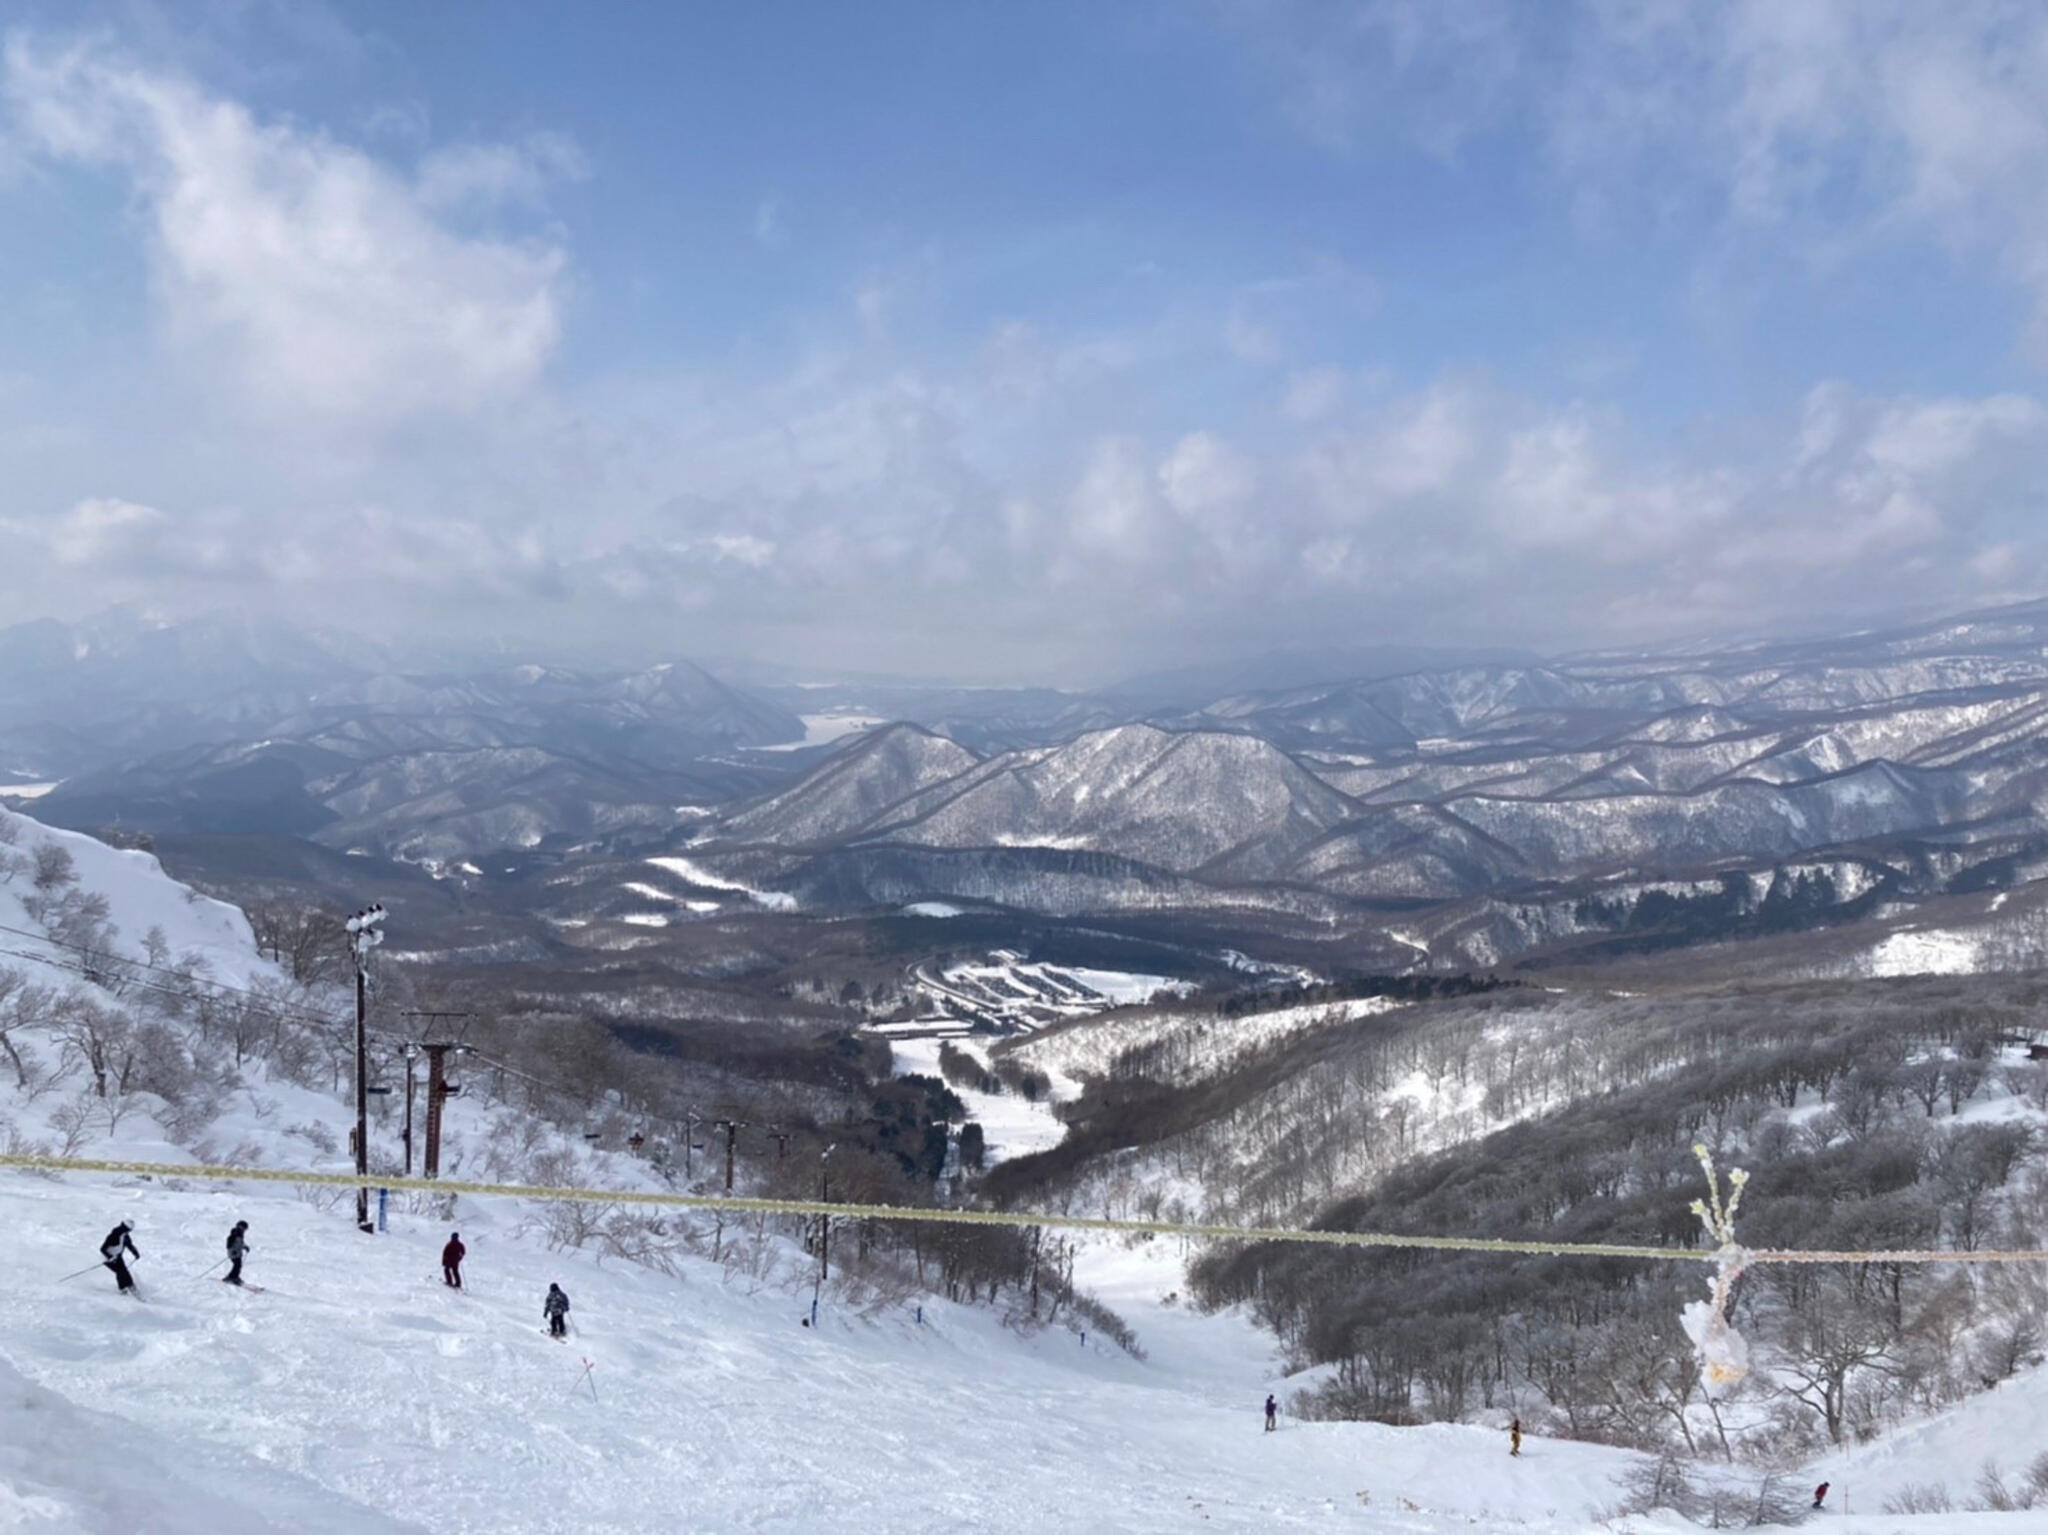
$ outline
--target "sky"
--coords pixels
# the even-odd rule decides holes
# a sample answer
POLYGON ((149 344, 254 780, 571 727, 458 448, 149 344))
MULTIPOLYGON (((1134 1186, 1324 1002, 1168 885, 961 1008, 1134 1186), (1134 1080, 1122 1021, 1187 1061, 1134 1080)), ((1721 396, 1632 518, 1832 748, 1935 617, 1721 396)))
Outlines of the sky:
POLYGON ((173 615, 233 608, 419 641, 583 653, 703 655, 993 681, 1068 682, 1275 649, 1395 643, 1558 650, 1717 634, 1803 632, 2048 594, 2048 9, 2007 3, 1790 0, 1712 5, 1397 0, 984 5, 118 4, 0 2, 0 620, 82 617, 120 603, 173 615))

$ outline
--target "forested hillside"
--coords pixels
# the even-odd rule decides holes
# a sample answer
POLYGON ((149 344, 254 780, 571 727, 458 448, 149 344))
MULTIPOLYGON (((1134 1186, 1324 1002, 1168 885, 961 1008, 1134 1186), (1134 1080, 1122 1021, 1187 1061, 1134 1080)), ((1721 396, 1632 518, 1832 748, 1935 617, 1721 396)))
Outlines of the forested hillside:
MULTIPOLYGON (((1183 1057, 1227 1063, 1220 1075, 1159 1068, 1162 1027, 1108 1060, 1071 1107, 1069 1145, 997 1170, 995 1187, 1013 1197, 1061 1197, 1084 1209, 1425 1234, 1695 1247, 1700 1227, 1687 1205, 1704 1190, 1694 1145, 1752 1173, 1739 1236, 1750 1247, 1859 1249, 2043 1246, 2048 1069, 2024 1048, 2048 986, 2035 981, 1931 980, 1754 988, 1650 998, 1514 990, 1381 1012, 1331 1005, 1315 1027, 1180 1015, 1183 1057), (1220 1052, 1213 1041, 1235 1029, 1247 1048, 1220 1052)), ((2027 1269, 1883 1264, 1756 1268, 1739 1285, 1734 1313, 1768 1362, 1732 1399, 1709 1403, 1678 1312, 1701 1291, 1699 1266, 1602 1259, 1424 1255, 1279 1244, 1217 1248, 1195 1262, 1191 1283, 1205 1305, 1247 1304, 1316 1375, 1301 1405, 1312 1412, 1404 1422, 1509 1406, 1558 1431, 1640 1445, 1734 1452, 1747 1443, 1842 1442, 2004 1379, 2038 1356, 2042 1277, 2027 1269)), ((1013 1048, 1027 1062, 1062 1048, 1055 1036, 1013 1048)))

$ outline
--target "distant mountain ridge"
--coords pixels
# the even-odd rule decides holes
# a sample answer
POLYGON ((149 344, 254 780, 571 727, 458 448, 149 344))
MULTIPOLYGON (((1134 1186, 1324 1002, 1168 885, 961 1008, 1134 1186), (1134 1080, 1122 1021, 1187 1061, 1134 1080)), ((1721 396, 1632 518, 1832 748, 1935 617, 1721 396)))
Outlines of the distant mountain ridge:
MULTIPOLYGON (((219 835, 258 830, 450 869, 534 850, 562 863, 683 855, 699 875, 648 919, 679 920, 728 907, 842 909, 955 898, 1053 915, 1188 916, 1224 928, 1271 923, 1308 941, 1353 943, 1370 963, 1475 962, 1589 935, 1688 933, 1712 922, 1828 921, 1886 901, 2025 883, 2048 873, 2048 603, 1883 631, 1789 642, 1512 659, 1227 694, 1190 708, 1121 695, 864 684, 737 688, 684 661, 616 674, 542 664, 403 673, 310 641, 270 643, 261 628, 182 633, 131 675, 117 662, 140 642, 80 641, 128 681, 200 670, 204 687, 166 693, 159 720, 205 738, 75 775, 37 806, 52 821, 219 835), (832 746, 787 750, 820 717, 897 720, 832 746)), ((60 690, 49 680, 0 697, 0 726, 76 732, 115 709, 107 696, 28 708, 60 690)), ((0 651, 73 658, 61 628, 0 631, 0 651)), ((606 876, 576 874, 567 920, 612 919, 618 902, 592 896, 606 876)))
POLYGON ((717 759, 733 751, 802 739, 804 721, 779 705, 723 683, 687 660, 613 674, 528 663, 462 671, 403 671, 381 650, 305 635, 286 626, 231 618, 162 623, 120 614, 83 626, 36 623, 0 632, 0 760, 16 780, 65 779, 36 809, 48 821, 80 827, 119 825, 143 832, 292 834, 428 861, 635 826, 659 830, 675 823, 677 805, 725 800, 764 781, 717 759))
POLYGON ((712 822, 695 835, 693 857, 826 904, 965 897, 1060 913, 1231 910, 1348 930, 1386 924, 1389 904, 1414 908, 1420 947, 1455 929, 1481 963, 1515 945, 1514 929, 1552 939, 1576 924, 1629 923, 1637 896, 1663 882, 1742 877, 1748 895, 1727 908, 1755 918, 1765 893, 1791 880, 1814 911, 1858 908, 1878 886, 1902 896, 2041 877, 2048 862, 2048 609, 2038 605, 1896 632, 1720 653, 1589 657, 1537 666, 1493 664, 1227 697, 1194 712, 1083 731, 1055 742, 983 754, 924 751, 910 774, 880 736, 844 749, 793 786, 712 822))

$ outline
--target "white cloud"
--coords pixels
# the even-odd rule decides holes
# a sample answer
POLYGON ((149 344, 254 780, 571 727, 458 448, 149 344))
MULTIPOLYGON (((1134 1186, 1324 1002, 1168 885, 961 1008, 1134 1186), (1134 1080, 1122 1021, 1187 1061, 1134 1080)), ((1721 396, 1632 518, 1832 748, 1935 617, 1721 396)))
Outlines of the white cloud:
POLYGON ((490 211, 506 206, 533 210, 544 209, 549 188, 563 181, 580 179, 590 174, 587 160, 575 143, 562 135, 535 132, 518 143, 467 143, 431 149, 420 160, 414 182, 420 204, 428 210, 453 212, 490 211))
POLYGON ((1987 259, 2032 297, 2034 353, 2048 364, 2048 9, 1998 0, 1729 0, 1729 4, 1671 5, 1625 0, 1517 7, 1486 0, 1366 0, 1344 7, 1283 0, 1217 6, 1227 32, 1269 82, 1276 108, 1309 141, 1346 156, 1391 141, 1454 159, 1488 133, 1536 144, 1578 207, 1625 229, 1702 213, 1730 237, 1768 235, 1776 259, 1821 266, 1862 245, 1904 237, 1972 259, 1987 259))
POLYGON ((772 541, 748 534, 719 533, 704 539, 702 543, 721 559, 758 569, 766 567, 775 558, 776 546, 772 541))
POLYGON ((1275 326, 1254 319, 1247 305, 1241 300, 1231 306, 1225 321, 1224 338, 1228 350, 1241 361, 1257 366, 1273 366, 1286 358, 1286 346, 1275 326))
POLYGON ((1348 380, 1343 370, 1335 367, 1320 367, 1299 372, 1289 378, 1281 400, 1281 412, 1291 421, 1310 424, 1327 419, 1342 406, 1348 389, 1348 380))
POLYGON ((1093 447, 1070 501, 1069 533, 1084 551, 1127 558, 1143 556, 1149 548, 1159 506, 1156 475, 1149 470, 1141 444, 1125 437, 1101 440, 1093 447))
POLYGON ((96 566, 132 558, 140 545, 152 545, 167 523, 163 513, 151 507, 114 498, 96 498, 79 502, 50 526, 45 536, 49 549, 59 563, 69 566, 96 566))
MULTIPOLYGON (((1655 441, 1619 414, 1568 399, 1533 399, 1460 367, 1405 385, 1336 350, 1329 319, 1370 313, 1371 283, 1314 258, 1262 282, 1146 285, 1143 312, 1079 328, 1037 312, 981 316, 957 353, 920 343, 952 300, 943 253, 839 280, 828 317, 796 320, 788 353, 602 381, 547 381, 567 280, 559 241, 505 236, 574 165, 537 140, 405 152, 410 170, 91 49, 60 52, 16 42, 6 56, 6 107, 41 162, 111 168, 132 191, 168 333, 162 377, 173 390, 221 370, 292 432, 249 431, 245 417, 151 397, 128 432, 124 399, 73 413, 33 381, 1 398, 0 443, 50 469, 11 505, 0 597, 21 612, 49 586, 82 608, 136 592, 234 595, 341 620, 428 613, 530 634, 543 601, 549 627, 885 668, 1034 674, 1198 646, 1260 646, 1365 634, 1551 645, 1980 600, 2042 576, 2048 443, 2042 403, 2021 394, 1896 398, 1829 384, 1777 418, 1713 422, 1714 443, 1655 441), (1254 376, 1227 356, 1233 317, 1241 350, 1277 372, 1254 376)), ((1720 128, 1683 175, 1714 187, 1731 220, 1792 221, 1834 167, 1828 70, 1755 61, 1758 122, 1742 163, 1720 128)), ((1924 171, 1890 181, 1901 220, 1968 208, 2034 152, 2022 124, 1973 147, 1923 104, 1924 171)), ((1374 35, 1425 71, 1448 67, 1420 9, 1380 8, 1374 35)), ((1705 48, 1689 12, 1644 23, 1642 49, 1705 48)), ((1981 243, 2003 226, 1959 217, 1960 239, 1981 243)), ((1643 135, 1679 131, 1641 103, 1643 135)), ((1625 181, 1627 157, 1581 172, 1625 181)), ((1710 100, 1697 80, 1678 115, 1710 100)))
POLYGON ((1182 514, 1197 518, 1241 506, 1256 489, 1256 473, 1252 460, 1217 435, 1206 431, 1189 434, 1176 443, 1158 469, 1159 485, 1168 502, 1182 514))
POLYGON ((566 150, 555 140, 518 149, 475 146, 430 158, 415 183, 357 150, 290 123, 262 123, 243 107, 89 45, 43 49, 17 35, 5 47, 4 96, 31 150, 50 159, 112 165, 129 176, 150 224, 154 285, 175 341, 231 363, 249 401, 271 414, 384 423, 416 414, 468 410, 502 399, 534 382, 558 341, 563 255, 555 245, 458 234, 437 217, 449 200, 518 198, 561 169, 566 150))

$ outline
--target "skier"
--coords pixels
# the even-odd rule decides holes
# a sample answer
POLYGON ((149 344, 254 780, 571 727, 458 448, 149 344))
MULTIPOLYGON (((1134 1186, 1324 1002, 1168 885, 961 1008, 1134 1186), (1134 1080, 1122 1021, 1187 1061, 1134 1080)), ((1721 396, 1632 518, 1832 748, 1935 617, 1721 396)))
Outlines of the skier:
POLYGON ((462 1288, 460 1265, 466 1253, 466 1249, 457 1232, 452 1234, 442 1253, 442 1264, 444 1272, 444 1284, 456 1288, 462 1288))
POLYGON ((1511 1457, 1519 1457, 1522 1443, 1522 1428, 1518 1416, 1512 1420, 1510 1431, 1511 1439, 1511 1457))
POLYGON ((132 1240, 132 1224, 124 1219, 107 1235, 100 1247, 103 1262, 114 1274, 117 1280, 117 1288, 120 1293, 133 1293, 137 1287, 123 1257, 124 1250, 139 1259, 140 1254, 132 1240))
POLYGON ((1816 1487, 1812 1508, 1817 1511, 1822 1509, 1826 1496, 1830 1489, 1831 1484, 1824 1481, 1816 1487))
POLYGON ((241 1276, 244 1257, 248 1249, 245 1236, 248 1225, 247 1220, 238 1220, 227 1235, 226 1250, 231 1261, 230 1269, 223 1281, 238 1286, 244 1283, 241 1276))
POLYGON ((569 1299, 558 1284, 551 1283, 544 1304, 544 1317, 548 1320, 550 1336, 560 1339, 566 1337, 566 1315, 570 1308, 569 1299))
POLYGON ((1275 1431, 1277 1427, 1277 1402, 1274 1395, 1269 1394, 1265 1401, 1264 1407, 1265 1419, 1265 1431, 1270 1432, 1275 1431))

